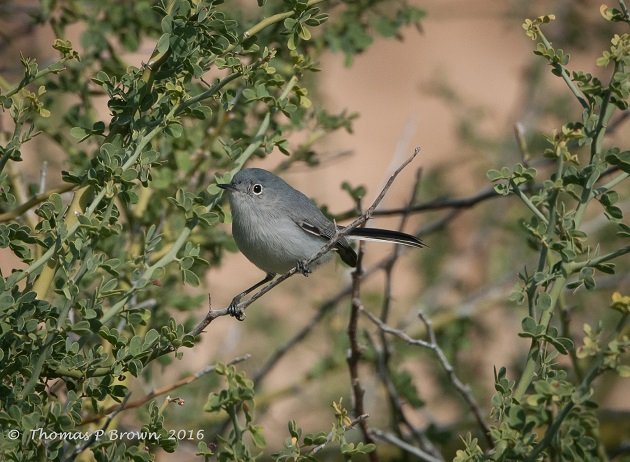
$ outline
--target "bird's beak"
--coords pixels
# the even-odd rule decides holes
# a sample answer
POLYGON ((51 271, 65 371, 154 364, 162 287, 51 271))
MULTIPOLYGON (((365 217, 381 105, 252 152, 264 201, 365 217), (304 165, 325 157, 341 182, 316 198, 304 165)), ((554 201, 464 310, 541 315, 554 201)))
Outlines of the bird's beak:
POLYGON ((225 190, 230 191, 236 191, 236 187, 234 185, 230 184, 217 184, 218 187, 225 190))

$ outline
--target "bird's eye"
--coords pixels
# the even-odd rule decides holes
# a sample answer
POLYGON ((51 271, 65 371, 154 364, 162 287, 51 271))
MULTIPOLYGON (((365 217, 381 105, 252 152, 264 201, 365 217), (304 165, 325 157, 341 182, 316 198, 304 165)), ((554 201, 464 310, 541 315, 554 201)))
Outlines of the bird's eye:
POLYGON ((263 188, 261 184, 254 184, 252 190, 255 195, 260 195, 262 192, 263 188))

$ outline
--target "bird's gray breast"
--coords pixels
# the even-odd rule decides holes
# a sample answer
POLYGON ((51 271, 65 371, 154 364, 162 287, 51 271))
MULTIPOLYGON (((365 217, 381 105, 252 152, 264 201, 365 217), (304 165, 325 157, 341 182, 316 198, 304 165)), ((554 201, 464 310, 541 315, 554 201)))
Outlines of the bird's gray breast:
MULTIPOLYGON (((241 252, 256 266, 268 273, 283 273, 294 267, 299 261, 308 259, 318 252, 326 242, 326 240, 305 231, 296 224, 287 211, 272 206, 268 207, 257 204, 256 198, 243 198, 251 203, 233 203, 233 236, 241 252)), ((322 263, 321 259, 316 263, 322 263)))

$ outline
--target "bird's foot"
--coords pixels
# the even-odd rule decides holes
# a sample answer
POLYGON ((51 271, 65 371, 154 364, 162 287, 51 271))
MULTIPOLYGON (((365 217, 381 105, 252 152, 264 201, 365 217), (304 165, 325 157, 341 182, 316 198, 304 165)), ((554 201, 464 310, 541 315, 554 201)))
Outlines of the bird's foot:
POLYGON ((312 272, 306 260, 299 260, 296 265, 296 268, 298 272, 299 272, 306 277, 312 272))
POLYGON ((234 297, 227 309, 228 314, 233 317, 242 322, 245 318, 245 312, 240 308, 240 301, 243 295, 239 295, 234 297))

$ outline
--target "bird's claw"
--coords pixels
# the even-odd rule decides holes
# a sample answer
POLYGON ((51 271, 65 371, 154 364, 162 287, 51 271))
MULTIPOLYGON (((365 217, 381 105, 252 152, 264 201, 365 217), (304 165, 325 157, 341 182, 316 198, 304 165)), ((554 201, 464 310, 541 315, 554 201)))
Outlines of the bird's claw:
POLYGON ((227 309, 227 313, 231 316, 235 318, 240 321, 244 321, 245 317, 244 311, 240 308, 240 304, 241 296, 239 295, 233 299, 227 309))
POLYGON ((306 277, 312 272, 307 263, 306 260, 299 260, 296 265, 296 268, 298 272, 299 272, 306 277))

